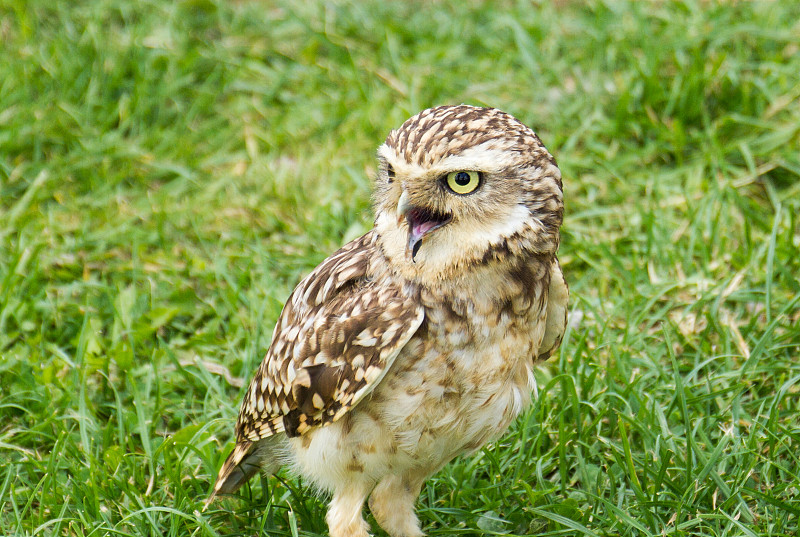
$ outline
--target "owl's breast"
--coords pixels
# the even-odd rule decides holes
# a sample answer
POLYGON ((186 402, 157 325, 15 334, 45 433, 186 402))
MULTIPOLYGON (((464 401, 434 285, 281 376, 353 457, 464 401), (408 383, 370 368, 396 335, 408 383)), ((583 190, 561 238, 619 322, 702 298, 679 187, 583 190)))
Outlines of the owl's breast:
POLYGON ((415 459, 427 459, 436 467, 460 454, 474 451, 506 430, 513 419, 528 405, 535 382, 532 374, 533 356, 543 333, 544 322, 537 313, 518 315, 498 313, 490 317, 483 312, 478 316, 460 315, 452 310, 452 304, 427 311, 427 322, 405 347, 368 404, 392 432, 400 449, 415 459))

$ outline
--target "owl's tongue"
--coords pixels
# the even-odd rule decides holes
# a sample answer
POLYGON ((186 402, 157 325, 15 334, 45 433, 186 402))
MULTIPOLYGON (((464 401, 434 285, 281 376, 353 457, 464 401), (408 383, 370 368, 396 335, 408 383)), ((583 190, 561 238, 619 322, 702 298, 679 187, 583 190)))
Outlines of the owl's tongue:
POLYGON ((423 236, 432 231, 444 225, 450 221, 451 216, 439 214, 425 208, 417 207, 413 207, 405 214, 409 229, 409 235, 407 251, 409 252, 413 261, 422 243, 423 236))
POLYGON ((435 221, 425 221, 413 227, 413 233, 421 236, 436 227, 440 224, 435 221))

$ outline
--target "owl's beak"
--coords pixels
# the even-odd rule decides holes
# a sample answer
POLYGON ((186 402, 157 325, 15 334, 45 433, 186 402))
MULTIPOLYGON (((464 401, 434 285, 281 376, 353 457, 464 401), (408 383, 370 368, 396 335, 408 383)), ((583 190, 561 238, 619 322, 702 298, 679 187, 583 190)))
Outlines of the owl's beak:
POLYGON ((422 238, 429 233, 445 225, 452 219, 451 215, 443 215, 426 208, 411 205, 407 192, 403 190, 397 206, 398 223, 405 219, 408 226, 408 240, 406 252, 411 261, 415 263, 415 258, 422 244, 422 238))
POLYGON ((404 189, 398 201, 397 207, 397 211, 398 223, 403 219, 411 206, 409 200, 408 192, 404 189))

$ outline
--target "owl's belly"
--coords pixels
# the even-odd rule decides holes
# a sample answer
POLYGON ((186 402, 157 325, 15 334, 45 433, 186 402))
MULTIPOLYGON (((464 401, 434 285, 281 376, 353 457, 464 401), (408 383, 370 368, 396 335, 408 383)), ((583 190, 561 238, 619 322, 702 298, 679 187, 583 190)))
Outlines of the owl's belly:
POLYGON ((529 403, 533 380, 530 357, 518 352, 508 353, 508 345, 496 345, 472 350, 457 349, 444 354, 431 346, 413 360, 406 360, 401 356, 393 369, 368 403, 369 411, 379 416, 394 438, 400 451, 417 461, 428 461, 437 469, 455 456, 477 450, 488 441, 501 435, 513 420, 529 403))

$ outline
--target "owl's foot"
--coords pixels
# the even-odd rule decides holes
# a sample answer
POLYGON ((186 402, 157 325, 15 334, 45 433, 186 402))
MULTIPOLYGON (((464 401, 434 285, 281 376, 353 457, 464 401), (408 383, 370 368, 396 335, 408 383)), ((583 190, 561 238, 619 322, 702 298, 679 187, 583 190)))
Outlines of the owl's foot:
POLYGON ((330 537, 369 537, 369 526, 362 517, 362 507, 368 493, 369 488, 350 485, 348 488, 335 491, 326 516, 330 537))
POLYGON ((420 530, 420 524, 415 512, 414 505, 421 488, 422 482, 412 484, 399 476, 389 475, 381 480, 370 495, 369 502, 370 510, 380 526, 393 537, 421 537, 425 534, 420 530))

